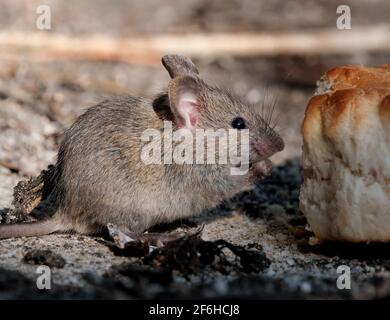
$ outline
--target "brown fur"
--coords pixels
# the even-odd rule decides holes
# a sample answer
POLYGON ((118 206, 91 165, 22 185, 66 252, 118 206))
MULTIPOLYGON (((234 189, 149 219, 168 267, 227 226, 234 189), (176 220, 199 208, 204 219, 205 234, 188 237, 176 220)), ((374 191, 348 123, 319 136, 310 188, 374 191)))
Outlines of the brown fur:
MULTIPOLYGON (((196 91, 200 104, 199 117, 197 126, 201 128, 229 129, 234 118, 240 115, 247 120, 251 138, 268 137, 274 144, 274 153, 283 149, 283 141, 269 126, 254 107, 248 106, 239 99, 226 91, 205 84, 197 75, 197 69, 188 58, 172 55, 163 58, 164 65, 172 76, 167 93, 153 100, 131 97, 120 97, 105 101, 91 108, 77 120, 65 133, 58 155, 55 186, 51 196, 57 208, 54 218, 56 222, 51 231, 46 229, 46 233, 71 230, 87 234, 99 232, 108 222, 127 227, 134 232, 141 232, 156 224, 190 216, 217 205, 223 200, 249 187, 252 182, 251 174, 244 176, 230 176, 227 165, 201 165, 193 164, 145 165, 140 158, 142 144, 139 137, 146 128, 153 128, 163 131, 163 119, 178 121, 178 116, 173 102, 181 86, 192 85, 196 91)), ((0 230, 0 237, 29 235, 29 233, 7 233, 0 230)))

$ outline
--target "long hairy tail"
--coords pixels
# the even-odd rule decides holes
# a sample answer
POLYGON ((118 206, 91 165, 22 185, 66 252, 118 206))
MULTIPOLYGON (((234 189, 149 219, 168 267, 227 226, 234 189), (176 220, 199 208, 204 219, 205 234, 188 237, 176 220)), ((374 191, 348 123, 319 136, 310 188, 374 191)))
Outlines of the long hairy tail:
POLYGON ((63 231, 62 225, 59 220, 54 217, 49 219, 41 221, 29 223, 20 223, 16 224, 0 225, 0 239, 3 239, 17 237, 23 237, 38 236, 50 234, 59 231, 63 231))

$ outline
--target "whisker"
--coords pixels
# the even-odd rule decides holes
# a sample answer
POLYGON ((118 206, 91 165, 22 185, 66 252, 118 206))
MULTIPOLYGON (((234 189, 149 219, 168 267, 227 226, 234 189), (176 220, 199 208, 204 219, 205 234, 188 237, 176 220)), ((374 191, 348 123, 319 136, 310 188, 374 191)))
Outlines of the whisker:
POLYGON ((274 111, 275 105, 275 100, 270 106, 269 111, 270 109, 269 115, 267 119, 267 123, 269 127, 271 125, 272 117, 274 111))
POLYGON ((266 84, 264 90, 264 95, 262 103, 262 118, 265 119, 266 115, 266 109, 265 109, 266 107, 268 94, 269 86, 270 85, 266 84))
POLYGON ((273 103, 272 101, 272 105, 269 118, 268 121, 267 120, 269 126, 271 127, 273 126, 272 121, 273 121, 273 117, 276 105, 278 104, 279 100, 279 96, 280 95, 276 94, 273 103))
POLYGON ((278 129, 278 133, 282 135, 283 134, 287 131, 286 130, 290 129, 287 127, 283 127, 278 129))
POLYGON ((277 126, 278 125, 281 118, 282 112, 280 111, 278 111, 278 113, 275 118, 271 127, 274 130, 277 126))

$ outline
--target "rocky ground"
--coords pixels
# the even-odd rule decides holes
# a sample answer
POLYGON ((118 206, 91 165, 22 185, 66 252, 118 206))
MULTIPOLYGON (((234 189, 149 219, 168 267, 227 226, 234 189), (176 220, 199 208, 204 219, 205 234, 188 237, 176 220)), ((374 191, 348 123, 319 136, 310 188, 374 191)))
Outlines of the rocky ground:
MULTIPOLYGON (((206 81, 230 88, 250 101, 269 108, 276 102, 277 128, 285 140, 286 149, 274 158, 275 167, 272 176, 257 184, 254 190, 242 193, 198 217, 157 228, 160 232, 186 231, 188 237, 149 254, 116 250, 107 237, 94 237, 66 234, 4 240, 0 240, 0 299, 29 298, 71 298, 78 299, 101 298, 245 298, 286 299, 292 298, 341 299, 364 299, 381 298, 390 295, 390 248, 387 244, 352 245, 336 243, 326 243, 315 246, 309 245, 310 232, 305 229, 306 221, 299 211, 298 197, 301 180, 300 168, 301 140, 299 129, 307 102, 315 88, 315 82, 326 69, 339 64, 351 63, 378 64, 390 61, 388 53, 366 55, 315 57, 296 57, 292 56, 237 58, 230 57, 195 60, 206 81), (37 267, 43 264, 52 268, 52 290, 40 291, 36 288, 37 267), (351 290, 338 290, 336 283, 338 275, 337 268, 343 265, 350 266, 352 279, 351 290), (192 235, 201 225, 205 225, 200 236, 192 235)), ((27 219, 12 212, 13 188, 18 182, 36 176, 54 162, 63 131, 87 108, 109 96, 124 94, 152 96, 165 88, 169 77, 161 67, 134 65, 114 62, 64 61, 43 62, 13 61, 0 58, 0 223, 9 223, 27 219)), ((268 12, 273 11, 271 1, 262 1, 262 7, 239 6, 250 15, 244 19, 235 9, 237 5, 225 6, 217 1, 211 8, 202 0, 187 9, 181 8, 182 16, 172 9, 172 4, 159 7, 168 17, 176 12, 170 23, 157 20, 153 28, 140 20, 125 23, 124 12, 121 19, 111 12, 104 21, 113 27, 109 33, 125 35, 128 29, 138 33, 155 32, 159 24, 161 31, 171 31, 175 25, 188 31, 226 29, 225 16, 235 26, 246 30, 275 29, 278 24, 267 14, 259 16, 249 14, 262 8, 268 12)), ((297 18, 298 5, 279 13, 286 16, 281 28, 323 27, 329 25, 334 8, 330 3, 302 1, 310 6, 312 14, 297 18)), ((59 32, 79 33, 92 31, 103 32, 100 25, 94 23, 88 24, 76 14, 77 3, 64 9, 60 0, 53 3, 64 10, 57 27, 59 32), (66 23, 68 15, 73 17, 73 23, 66 23)), ((2 14, 6 17, 30 5, 20 0, 15 6, 3 4, 2 14)), ((27 29, 29 19, 21 19, 11 22, 5 18, 0 21, 11 29, 27 29)), ((369 22, 364 12, 373 12, 358 0, 358 21, 363 25, 369 22)), ((86 3, 84 9, 96 22, 103 8, 86 3)), ((155 16, 148 3, 141 9, 134 4, 132 16, 144 10, 155 16)), ((387 17, 385 10, 375 10, 387 17)))

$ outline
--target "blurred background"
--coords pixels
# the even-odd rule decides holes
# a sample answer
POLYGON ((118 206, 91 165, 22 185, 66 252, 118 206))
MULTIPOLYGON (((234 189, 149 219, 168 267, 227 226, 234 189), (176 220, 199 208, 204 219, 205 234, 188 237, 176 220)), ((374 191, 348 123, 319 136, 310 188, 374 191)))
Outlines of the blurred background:
MULTIPOLYGON (((271 210, 268 206, 252 208, 254 201, 249 205, 253 213, 266 212, 270 216, 286 212, 298 213, 299 171, 299 159, 301 152, 300 126, 306 105, 316 88, 316 82, 326 70, 339 65, 350 64, 374 66, 390 62, 390 2, 386 0, 299 0, 295 1, 273 0, 142 0, 16 0, 10 1, 0 0, 0 218, 8 222, 7 210, 12 200, 13 187, 19 180, 36 175, 54 161, 62 133, 85 109, 112 95, 127 94, 152 97, 166 88, 169 78, 160 61, 162 54, 172 53, 187 54, 197 64, 202 76, 207 82, 228 88, 251 102, 269 109, 275 105, 274 119, 278 121, 277 129, 285 140, 286 149, 274 158, 276 164, 283 165, 289 160, 294 160, 295 165, 282 167, 282 174, 290 177, 282 183, 291 183, 287 189, 280 191, 281 184, 270 189, 270 194, 284 194, 287 200, 271 210), (349 6, 351 29, 339 30, 336 22, 344 12, 336 13, 340 5, 349 6), (50 28, 41 30, 36 25, 43 12, 37 10, 40 5, 47 5, 50 10, 50 28)), ((287 267, 294 268, 294 260, 298 255, 295 243, 291 246, 286 226, 277 226, 273 235, 268 235, 273 223, 237 217, 233 220, 219 221, 217 226, 204 230, 212 238, 227 238, 234 243, 258 242, 264 246, 270 259, 279 264, 274 270, 283 274, 287 267), (238 227, 239 236, 231 232, 233 226, 238 227), (293 264, 285 266, 287 259, 293 259, 293 264), (226 232, 221 231, 225 222, 226 232)), ((88 260, 108 253, 93 242, 99 252, 88 253, 84 247, 93 240, 86 238, 85 243, 69 237, 66 241, 74 243, 66 261, 77 261, 76 267, 66 269, 59 281, 65 283, 76 274, 100 266, 90 264, 88 260), (73 260, 80 244, 85 261, 73 260)), ((4 250, 1 265, 21 269, 19 258, 11 256, 4 250)), ((302 254, 302 270, 306 271, 312 264, 302 254)), ((53 241, 38 244, 48 248, 53 241)), ((14 247, 15 242, 8 242, 9 250, 14 247)), ((100 268, 108 268, 102 260, 100 268)), ((283 196, 277 195, 275 204, 283 196)), ((113 258, 112 263, 122 262, 113 258)), ((326 273, 320 264, 322 274, 326 273)))
POLYGON ((274 159, 279 163, 300 154, 299 128, 307 101, 314 91, 316 82, 327 69, 342 64, 376 65, 389 62, 388 19, 390 12, 390 4, 385 0, 321 1, 245 0, 213 1, 199 0, 177 1, 88 0, 76 1, 15 0, 0 2, 0 168, 6 168, 16 174, 27 175, 35 174, 53 159, 61 133, 85 109, 110 95, 123 94, 151 96, 165 89, 169 77, 160 64, 161 55, 168 53, 180 53, 188 55, 198 64, 201 74, 207 81, 226 87, 247 98, 250 102, 269 107, 276 105, 275 119, 279 113, 278 128, 286 140, 286 150, 274 159), (338 30, 336 23, 341 14, 336 12, 339 5, 349 5, 351 16, 351 30, 338 30), (42 14, 38 7, 46 4, 50 10, 49 30, 40 30, 36 24, 42 14))

